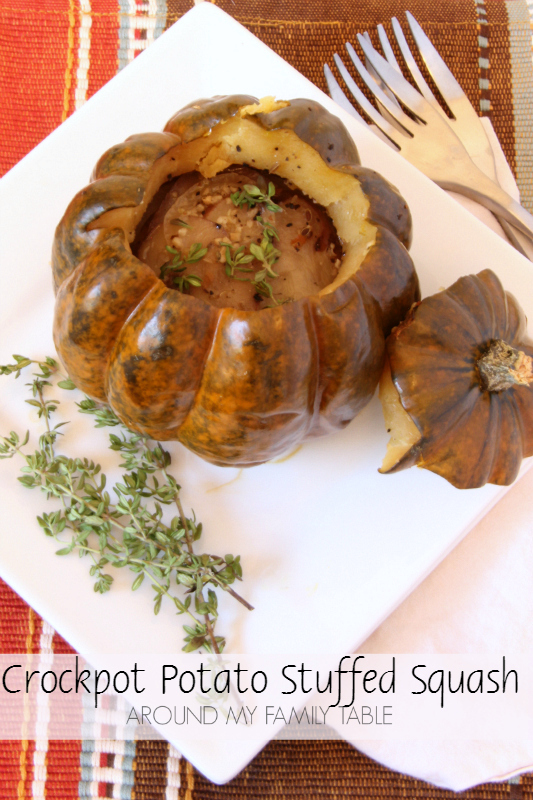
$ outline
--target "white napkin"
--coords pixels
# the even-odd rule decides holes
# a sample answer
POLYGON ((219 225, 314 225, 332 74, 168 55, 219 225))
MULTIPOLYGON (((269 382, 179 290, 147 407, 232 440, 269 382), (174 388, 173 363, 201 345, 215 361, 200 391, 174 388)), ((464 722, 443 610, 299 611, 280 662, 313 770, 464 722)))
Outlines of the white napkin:
MULTIPOLYGON (((533 470, 529 470, 505 496, 441 564, 361 646, 360 653, 492 653, 500 655, 533 651, 533 594, 531 590, 533 571, 533 470)), ((357 748, 390 768, 456 791, 484 782, 501 780, 515 774, 533 769, 533 741, 515 742, 460 742, 416 741, 400 742, 356 741, 357 748)), ((498 178, 503 188, 518 200, 519 193, 489 120, 483 119, 496 155, 498 178)), ((469 210, 503 236, 503 232, 493 215, 469 199, 453 195, 469 210)))

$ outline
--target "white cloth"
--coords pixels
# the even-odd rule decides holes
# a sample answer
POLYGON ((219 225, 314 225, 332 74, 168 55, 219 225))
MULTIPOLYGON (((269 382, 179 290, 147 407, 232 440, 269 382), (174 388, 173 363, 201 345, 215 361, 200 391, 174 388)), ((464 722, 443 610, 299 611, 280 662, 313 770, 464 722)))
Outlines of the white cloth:
MULTIPOLYGON (((491 653, 508 655, 512 652, 533 652, 533 591, 533 470, 529 470, 463 541, 440 565, 361 646, 360 653, 491 653)), ((381 742, 376 741, 354 742, 358 749, 390 768, 456 791, 484 782, 501 780, 515 774, 533 769, 533 740, 521 742, 441 742, 437 741, 381 742)), ((497 157, 498 179, 505 190, 519 200, 517 188, 489 121, 484 119, 497 157)), ((453 195, 467 208, 503 236, 503 232, 492 214, 466 198, 453 195)))

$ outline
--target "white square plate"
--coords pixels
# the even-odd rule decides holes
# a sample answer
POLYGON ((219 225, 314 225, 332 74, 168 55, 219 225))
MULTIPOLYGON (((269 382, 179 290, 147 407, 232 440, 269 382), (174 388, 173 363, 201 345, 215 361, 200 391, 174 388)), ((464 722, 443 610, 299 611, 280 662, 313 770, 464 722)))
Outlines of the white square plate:
MULTIPOLYGON (((229 653, 343 653, 353 651, 450 550, 506 490, 492 486, 461 492, 431 473, 414 469, 391 477, 377 474, 387 441, 378 400, 374 401, 344 432, 308 444, 290 459, 239 473, 206 464, 177 445, 171 446, 174 473, 184 488, 182 497, 204 523, 205 551, 241 554, 245 579, 239 590, 256 608, 250 613, 224 595, 219 629, 227 635, 229 653)), ((533 318, 533 266, 332 102, 327 96, 218 8, 206 2, 195 7, 15 167, 0 183, 0 278, 1 282, 0 363, 6 363, 13 352, 41 356, 54 352, 51 333, 53 308, 50 253, 55 226, 72 196, 85 185, 97 158, 110 146, 139 131, 160 130, 175 111, 196 98, 235 93, 314 98, 342 118, 358 145, 362 163, 381 172, 400 189, 411 207, 415 231, 412 252, 425 296, 463 276, 490 266, 533 318)), ((161 615, 153 617, 149 586, 132 595, 129 576, 118 576, 110 595, 94 595, 86 563, 73 556, 61 560, 34 520, 46 503, 16 482, 19 465, 13 461, 0 463, 0 571, 7 582, 87 658, 105 653, 160 653, 181 649, 181 622, 164 603, 161 615)), ((174 744, 212 781, 227 781, 247 764, 258 749, 257 742, 242 743, 237 752, 222 741, 219 746, 177 740, 174 744)), ((1 378, 1 431, 26 430, 31 411, 22 401, 22 381, 1 378)), ((95 457, 106 466, 107 433, 82 433, 76 422, 76 453, 95 457)))

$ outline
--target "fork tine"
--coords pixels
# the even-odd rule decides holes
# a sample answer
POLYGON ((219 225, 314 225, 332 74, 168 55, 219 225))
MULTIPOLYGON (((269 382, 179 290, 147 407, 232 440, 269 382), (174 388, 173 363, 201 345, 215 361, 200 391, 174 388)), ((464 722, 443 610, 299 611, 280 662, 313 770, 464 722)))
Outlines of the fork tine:
POLYGON ((418 91, 400 74, 358 33, 358 39, 363 51, 376 70, 384 81, 394 93, 399 100, 423 122, 425 121, 424 117, 435 113, 432 107, 418 91))
POLYGON ((390 139, 390 141, 398 147, 397 141, 398 137, 398 131, 387 121, 383 117, 366 98, 353 79, 339 56, 335 52, 334 59, 337 67, 350 92, 358 104, 379 129, 390 139))
POLYGON ((384 27, 382 24, 379 24, 377 28, 380 42, 384 55, 387 60, 397 71, 401 73, 401 69, 392 48, 384 27))
MULTIPOLYGON (((346 48, 349 55, 355 68, 366 85, 379 102, 396 121, 402 126, 409 135, 413 135, 412 127, 414 123, 403 111, 398 103, 392 103, 385 93, 369 74, 351 44, 347 41, 346 48)), ((373 49, 371 45, 361 36, 367 48, 373 49)), ((368 60, 372 63, 371 59, 368 60)))
POLYGON ((340 86, 333 74, 328 64, 324 64, 324 72, 326 81, 330 95, 335 102, 348 113, 361 123, 366 125, 366 123, 362 116, 358 113, 340 86))
POLYGON ((461 87, 444 61, 413 15, 408 11, 406 11, 407 20, 421 56, 429 72, 447 104, 452 112, 455 113, 455 105, 456 101, 463 97, 464 93, 461 87))
MULTIPOLYGON (((391 92, 365 56, 365 66, 369 74, 390 100, 397 108, 401 109, 401 107, 393 93, 391 92)), ((363 35, 370 44, 371 42, 370 35, 366 31, 363 35)), ((386 110, 382 107, 378 108, 384 115, 388 119, 386 110)), ((390 120, 392 120, 392 116, 390 120)))
MULTIPOLYGON (((393 102, 397 102, 394 96, 388 89, 383 82, 366 57, 365 58, 365 67, 372 78, 378 85, 387 95, 393 102)), ((367 41, 371 44, 371 40, 370 36, 368 32, 364 32, 363 35, 367 41)))
POLYGON ((496 174, 493 149, 477 113, 459 84, 419 24, 410 12, 405 12, 420 54, 441 94, 454 116, 454 120, 447 120, 463 143, 471 157, 473 157, 477 164, 491 179, 495 179, 496 174))
POLYGON ((420 92, 433 107, 433 108, 446 117, 444 110, 441 107, 427 83, 418 67, 410 49, 400 24, 396 17, 393 17, 391 21, 395 37, 407 67, 413 78, 420 92))
MULTIPOLYGON (((367 70, 371 76, 382 89, 385 87, 381 79, 365 56, 365 66, 367 70)), ((364 32, 363 35, 368 42, 371 43, 371 39, 368 32, 364 32)))

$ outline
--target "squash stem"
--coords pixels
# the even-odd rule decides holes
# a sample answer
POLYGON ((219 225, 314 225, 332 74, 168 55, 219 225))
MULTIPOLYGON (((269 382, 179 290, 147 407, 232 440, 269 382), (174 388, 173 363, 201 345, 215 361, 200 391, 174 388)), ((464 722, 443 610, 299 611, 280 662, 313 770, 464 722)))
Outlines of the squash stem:
POLYGON ((477 366, 483 389, 490 392, 500 392, 517 385, 527 386, 533 382, 533 358, 516 349, 501 339, 497 339, 490 342, 489 346, 482 356, 477 360, 477 366))

